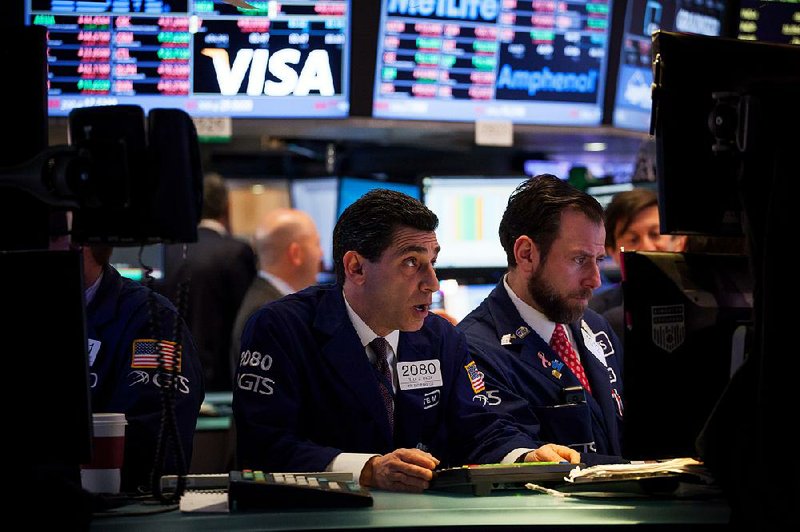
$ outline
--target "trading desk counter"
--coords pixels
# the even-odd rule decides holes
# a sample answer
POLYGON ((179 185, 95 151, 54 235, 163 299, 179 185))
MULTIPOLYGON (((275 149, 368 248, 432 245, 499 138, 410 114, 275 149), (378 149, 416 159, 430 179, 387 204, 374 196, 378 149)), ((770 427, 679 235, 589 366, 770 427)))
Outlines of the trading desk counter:
POLYGON ((730 511, 726 502, 719 500, 681 500, 618 498, 594 499, 562 498, 532 492, 508 491, 481 497, 468 494, 449 494, 439 493, 409 494, 373 491, 374 506, 366 508, 326 510, 319 509, 291 510, 275 512, 217 514, 182 513, 177 510, 151 515, 96 517, 92 520, 91 531, 153 531, 290 530, 382 529, 423 531, 447 528, 483 530, 494 527, 547 530, 580 526, 584 530, 637 525, 637 530, 720 530, 726 528, 730 511))

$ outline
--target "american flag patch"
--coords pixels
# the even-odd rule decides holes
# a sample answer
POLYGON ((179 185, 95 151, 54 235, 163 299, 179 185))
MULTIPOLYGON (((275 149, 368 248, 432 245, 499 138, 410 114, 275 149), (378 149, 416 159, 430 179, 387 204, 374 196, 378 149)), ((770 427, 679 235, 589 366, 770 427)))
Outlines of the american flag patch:
POLYGON ((177 343, 163 340, 143 339, 136 339, 133 343, 133 347, 131 367, 139 369, 158 369, 158 364, 159 350, 162 350, 165 369, 171 371, 175 366, 179 372, 181 369, 181 360, 180 349, 177 343))
POLYGON ((474 361, 471 361, 468 365, 464 366, 467 372, 468 376, 470 380, 471 386, 475 394, 477 394, 485 390, 485 387, 483 377, 483 373, 479 371, 474 361))

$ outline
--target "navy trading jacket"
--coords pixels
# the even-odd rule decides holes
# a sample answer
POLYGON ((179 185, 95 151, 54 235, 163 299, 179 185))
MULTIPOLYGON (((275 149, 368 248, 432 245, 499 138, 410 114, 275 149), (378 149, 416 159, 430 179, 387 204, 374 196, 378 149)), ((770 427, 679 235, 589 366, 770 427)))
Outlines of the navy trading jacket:
POLYGON ((507 417, 489 410, 473 398, 483 389, 481 378, 467 352, 464 336, 438 315, 428 315, 420 331, 399 333, 397 372, 421 375, 423 365, 428 376, 417 380, 418 388, 399 387, 395 396, 394 439, 392 435, 374 370, 347 313, 341 285, 314 286, 261 307, 248 321, 244 329, 233 395, 233 410, 236 422, 239 466, 268 471, 322 471, 339 453, 387 453, 399 448, 421 448, 441 460, 442 466, 498 462, 514 448, 535 448, 540 446, 507 417))
POLYGON ((621 370, 622 366, 622 344, 605 318, 587 308, 582 319, 569 325, 593 393, 578 390, 577 394, 568 388, 581 387, 578 379, 557 356, 546 340, 542 338, 524 322, 509 296, 501 280, 489 296, 457 326, 467 337, 469 352, 484 375, 486 390, 480 395, 488 408, 511 415, 519 423, 536 439, 569 446, 581 452, 581 461, 588 464, 621 461, 621 428, 623 411, 621 370))
MULTIPOLYGON (((159 430, 162 420, 161 387, 167 383, 167 376, 158 372, 155 345, 157 340, 172 340, 175 321, 178 317, 175 307, 165 298, 136 282, 122 277, 112 266, 104 266, 102 282, 87 308, 87 328, 89 343, 91 399, 93 412, 124 412, 127 420, 124 462, 122 473, 122 491, 131 492, 143 486, 149 491, 159 430), (148 297, 151 293, 155 296, 158 315, 153 321, 158 327, 155 336, 151 333, 148 297)), ((195 347, 187 327, 182 320, 180 329, 183 335, 182 352, 176 360, 179 370, 175 385, 175 413, 187 471, 191 460, 193 438, 200 406, 204 397, 203 377, 195 347)), ((174 455, 168 453, 164 468, 164 473, 175 473, 174 455)))

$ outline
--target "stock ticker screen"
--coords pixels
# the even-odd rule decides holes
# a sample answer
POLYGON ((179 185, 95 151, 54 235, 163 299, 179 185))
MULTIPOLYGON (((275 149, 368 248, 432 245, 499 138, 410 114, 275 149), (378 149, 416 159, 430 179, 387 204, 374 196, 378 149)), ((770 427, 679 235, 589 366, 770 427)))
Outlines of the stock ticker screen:
POLYGON ((738 38, 744 40, 754 40, 778 43, 800 45, 800 0, 740 0, 740 11, 738 31, 738 38))
POLYGON ((652 34, 659 29, 712 36, 721 36, 728 2, 724 0, 628 0, 625 17, 612 123, 616 127, 642 131, 649 131, 652 102, 651 87, 653 81, 651 49, 652 45, 652 34))
POLYGON ((338 118, 348 116, 350 0, 302 1, 247 0, 253 9, 238 8, 219 0, 25 0, 26 23, 45 26, 48 30, 48 107, 50 116, 65 116, 75 107, 123 104, 141 105, 146 111, 155 107, 181 108, 193 116, 217 116, 279 118, 338 118))
POLYGON ((603 98, 612 0, 382 0, 376 72, 373 96, 373 116, 378 118, 456 121, 501 120, 521 124, 575 125, 598 125, 602 119, 603 98))

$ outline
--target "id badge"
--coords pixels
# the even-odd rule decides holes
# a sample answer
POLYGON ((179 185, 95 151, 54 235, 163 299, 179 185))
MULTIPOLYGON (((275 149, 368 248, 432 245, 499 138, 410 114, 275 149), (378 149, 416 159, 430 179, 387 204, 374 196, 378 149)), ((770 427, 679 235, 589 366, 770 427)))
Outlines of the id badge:
POLYGON ((397 362, 397 371, 398 383, 401 390, 410 390, 437 387, 441 387, 443 383, 440 367, 440 361, 437 359, 432 359, 410 362, 397 362))

